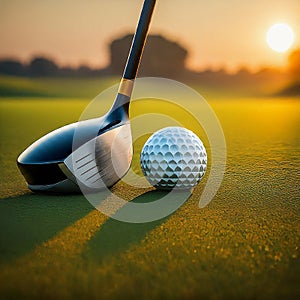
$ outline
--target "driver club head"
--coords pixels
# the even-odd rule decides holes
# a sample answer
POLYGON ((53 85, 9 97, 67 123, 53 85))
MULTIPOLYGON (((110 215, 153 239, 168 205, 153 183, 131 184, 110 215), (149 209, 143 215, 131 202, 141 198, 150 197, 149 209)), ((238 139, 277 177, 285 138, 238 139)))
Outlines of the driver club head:
MULTIPOLYGON (((82 121, 67 125, 51 132, 38 140, 31 145, 18 157, 17 162, 19 168, 26 180, 30 189, 36 192, 47 192, 70 193, 79 192, 80 188, 85 190, 94 191, 111 186, 126 174, 130 166, 133 152, 131 135, 130 122, 127 116, 126 108, 121 107, 112 113, 107 114, 103 117, 82 121)), ((118 98, 126 96, 118 94, 118 98)))

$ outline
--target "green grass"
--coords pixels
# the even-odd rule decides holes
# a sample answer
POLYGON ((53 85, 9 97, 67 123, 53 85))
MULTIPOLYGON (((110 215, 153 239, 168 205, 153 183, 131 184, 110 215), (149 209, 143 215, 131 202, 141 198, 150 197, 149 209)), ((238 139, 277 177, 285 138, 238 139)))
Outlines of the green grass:
MULTIPOLYGON (((32 99, 45 98, 68 98, 87 99, 91 100, 101 92, 114 84, 118 84, 120 77, 94 78, 58 78, 44 77, 38 78, 6 76, 0 74, 0 98, 26 98, 28 97, 32 99)), ((275 92, 270 88, 262 90, 255 87, 241 87, 223 86, 217 89, 213 84, 209 86, 193 82, 190 86, 206 97, 213 99, 226 98, 229 92, 231 98, 236 98, 247 95, 251 96, 259 94, 266 94, 275 92)))
POLYGON ((119 78, 115 77, 105 78, 107 79, 92 78, 88 79, 78 78, 32 78, 22 77, 0 76, 0 97, 26 97, 37 98, 41 97, 54 98, 58 97, 71 98, 83 98, 92 99, 106 88, 119 82, 119 78))
MULTIPOLYGON (((0 298, 40 298, 153 299, 297 299, 299 294, 300 261, 299 257, 300 221, 299 185, 300 181, 300 148, 299 127, 300 105, 298 99, 232 99, 228 95, 221 100, 210 102, 219 118, 225 134, 227 145, 227 169, 221 188, 211 203, 203 209, 198 209, 198 201, 205 184, 205 179, 196 189, 192 197, 178 210, 168 218, 145 224, 127 224, 108 218, 93 208, 83 196, 60 196, 38 195, 30 193, 15 164, 16 156, 38 137, 64 124, 76 121, 88 103, 86 99, 60 98, 2 98, 0 102, 1 162, 0 204, 0 298)), ((133 103, 130 113, 133 118, 150 111, 167 114, 178 114, 184 125, 194 127, 185 114, 173 106, 154 105, 147 101, 133 103)), ((145 193, 137 188, 130 189, 121 181, 112 189, 115 193, 123 195, 126 199, 144 202, 157 199, 162 194, 149 190, 145 193)), ((139 175, 138 153, 146 137, 142 137, 134 143, 135 153, 132 167, 139 175)), ((134 118, 132 131, 135 138, 138 123, 134 118)), ((100 116, 109 106, 110 100, 101 107, 100 116)), ((63 89, 63 82, 56 89, 63 89)), ((103 193, 102 197, 106 200, 107 194, 103 193)), ((201 130, 196 128, 197 133, 201 135, 201 130)))

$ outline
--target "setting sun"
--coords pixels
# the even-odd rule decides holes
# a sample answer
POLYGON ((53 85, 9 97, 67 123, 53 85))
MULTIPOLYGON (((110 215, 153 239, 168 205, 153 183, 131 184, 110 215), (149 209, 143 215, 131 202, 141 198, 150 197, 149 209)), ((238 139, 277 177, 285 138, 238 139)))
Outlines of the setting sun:
POLYGON ((294 41, 294 34, 290 26, 286 24, 282 23, 279 23, 272 25, 269 29, 267 33, 266 38, 267 43, 271 49, 277 52, 284 52, 288 50, 292 45, 294 41))

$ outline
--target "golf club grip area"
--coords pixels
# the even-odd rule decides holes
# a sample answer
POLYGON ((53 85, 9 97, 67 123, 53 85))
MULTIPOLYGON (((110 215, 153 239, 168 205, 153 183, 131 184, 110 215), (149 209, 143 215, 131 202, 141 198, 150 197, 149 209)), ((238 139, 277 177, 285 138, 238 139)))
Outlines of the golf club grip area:
POLYGON ((133 40, 131 47, 126 65, 123 76, 123 78, 128 79, 135 79, 139 66, 144 47, 152 16, 156 2, 156 0, 145 0, 141 13, 138 25, 133 40))

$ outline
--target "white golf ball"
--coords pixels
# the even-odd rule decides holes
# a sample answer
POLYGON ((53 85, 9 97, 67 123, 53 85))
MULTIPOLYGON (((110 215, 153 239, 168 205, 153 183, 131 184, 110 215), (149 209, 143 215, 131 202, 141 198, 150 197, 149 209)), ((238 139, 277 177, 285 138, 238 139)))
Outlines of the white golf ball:
POLYGON ((159 189, 188 189, 197 185, 204 175, 207 167, 207 156, 205 148, 199 137, 189 130, 182 127, 166 127, 154 133, 146 142, 141 152, 140 160, 142 171, 150 184, 159 189))

